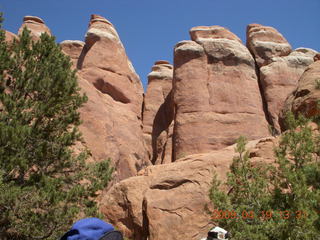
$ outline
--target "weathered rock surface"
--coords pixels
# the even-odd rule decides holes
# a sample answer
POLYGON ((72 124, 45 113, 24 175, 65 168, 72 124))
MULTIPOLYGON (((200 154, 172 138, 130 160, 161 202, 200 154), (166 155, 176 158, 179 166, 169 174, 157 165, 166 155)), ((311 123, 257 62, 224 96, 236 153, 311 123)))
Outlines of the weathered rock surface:
POLYGON ((267 109, 268 118, 276 133, 280 133, 279 115, 289 94, 296 88, 298 81, 304 71, 313 61, 313 57, 317 52, 311 49, 301 48, 291 51, 291 46, 283 36, 274 28, 257 24, 250 24, 247 28, 247 46, 254 56, 257 64, 261 68, 258 70, 263 96, 267 109))
POLYGON ((11 42, 16 38, 18 37, 13 33, 8 31, 5 31, 5 39, 7 42, 11 42))
POLYGON ((23 23, 19 30, 18 34, 21 34, 25 26, 29 30, 31 31, 30 34, 33 40, 39 40, 40 37, 42 33, 46 33, 50 35, 51 35, 51 33, 50 29, 46 26, 44 22, 41 18, 34 16, 25 16, 23 20, 23 23))
POLYGON ((97 15, 92 15, 88 30, 86 34, 86 42, 78 62, 78 67, 81 71, 82 76, 93 84, 102 92, 109 95, 116 101, 128 105, 136 114, 139 119, 141 118, 141 111, 143 99, 143 90, 141 82, 126 54, 125 50, 113 25, 109 21, 102 17, 97 15))
POLYGON ((250 24, 247 29, 247 45, 249 49, 253 54, 257 63, 260 68, 260 78, 263 95, 266 102, 268 113, 268 117, 276 132, 280 133, 279 115, 283 107, 285 100, 290 93, 296 88, 298 80, 306 68, 313 62, 313 58, 316 53, 314 50, 301 48, 291 52, 291 46, 283 36, 275 29, 271 27, 264 26, 257 24, 250 24))
POLYGON ((249 24, 247 28, 247 46, 250 51, 253 55, 259 67, 266 65, 270 62, 271 58, 276 57, 286 56, 290 54, 291 50, 291 46, 285 38, 275 29, 273 27, 265 26, 258 24, 249 24))
MULTIPOLYGON (((320 114, 316 104, 320 97, 320 91, 316 84, 320 79, 320 55, 311 49, 301 48, 292 51, 289 43, 276 29, 256 24, 249 25, 247 31, 247 49, 238 37, 226 29, 218 26, 204 27, 195 27, 190 30, 191 40, 179 42, 174 49, 174 68, 166 61, 157 61, 148 77, 148 88, 143 102, 143 91, 140 80, 136 74, 114 27, 109 21, 99 15, 92 15, 85 41, 63 41, 60 45, 65 54, 70 56, 74 68, 78 69, 79 85, 89 100, 80 110, 83 123, 80 127, 84 140, 75 150, 88 147, 91 151, 90 161, 100 161, 107 158, 111 158, 116 169, 115 184, 100 195, 99 205, 107 221, 111 222, 129 238, 136 240, 151 240, 176 239, 197 240, 205 236, 211 226, 210 215, 205 209, 211 207, 208 195, 213 173, 216 172, 219 180, 224 181, 235 153, 233 144, 241 134, 250 139, 261 139, 249 141, 250 157, 253 162, 274 163, 274 148, 278 142, 277 138, 261 138, 269 135, 266 114, 275 128, 279 130, 279 113, 283 107, 296 113, 301 112, 308 116, 320 114), (263 99, 267 108, 264 113, 263 99), (292 92, 284 104, 285 98, 292 92)), ((28 27, 34 40, 38 39, 42 32, 51 33, 39 17, 26 16, 20 32, 24 26, 28 27)), ((6 41, 12 41, 14 34, 6 32, 6 41)))
POLYGON ((168 61, 157 61, 152 68, 152 70, 148 76, 148 85, 144 100, 143 119, 143 130, 148 150, 148 153, 153 164, 157 164, 170 163, 172 160, 172 142, 173 126, 174 110, 172 90, 173 67, 168 61))
POLYGON ((315 59, 316 61, 308 67, 299 80, 298 86, 294 92, 287 98, 284 109, 281 116, 282 123, 282 127, 285 128, 283 123, 285 114, 287 111, 291 111, 297 114, 301 113, 308 117, 319 116, 320 112, 318 102, 320 99, 320 59, 316 55, 315 59))
POLYGON ((267 122, 265 116, 256 73, 254 60, 247 48, 242 44, 240 39, 228 30, 218 26, 210 27, 195 27, 190 30, 190 34, 193 41, 182 41, 176 45, 174 53, 174 99, 176 110, 173 141, 174 141, 174 160, 190 154, 202 153, 232 145, 239 136, 243 135, 250 139, 257 139, 269 135, 267 122))
POLYGON ((77 64, 81 53, 85 44, 83 41, 73 40, 66 40, 60 43, 60 45, 63 52, 70 57, 74 68, 77 68, 77 64))
POLYGON ((113 161, 116 169, 116 181, 132 176, 136 175, 138 171, 149 164, 142 132, 141 112, 143 96, 143 91, 140 80, 133 68, 126 54, 122 44, 116 31, 111 23, 103 17, 96 15, 92 15, 88 31, 86 35, 85 44, 78 41, 65 41, 61 43, 62 50, 71 57, 73 63, 78 69, 79 83, 82 90, 88 97, 88 102, 80 110, 83 123, 80 127, 84 140, 83 144, 91 150, 93 160, 98 161, 109 158, 113 161))
POLYGON ((313 58, 316 53, 316 51, 309 49, 304 49, 300 48, 292 52, 287 56, 283 57, 276 57, 271 59, 271 63, 260 68, 260 78, 265 100, 267 105, 268 113, 273 126, 278 133, 280 132, 279 115, 284 106, 284 103, 289 94, 293 92, 296 89, 299 79, 307 67, 313 62, 313 58))
MULTIPOLYGON (((113 186, 109 191, 102 199, 100 207, 107 220, 123 231, 128 238, 135 240, 141 240, 145 239, 154 240, 161 240, 165 239, 176 240, 184 239, 189 240, 198 240, 205 236, 210 226, 210 213, 206 213, 206 206, 211 204, 208 198, 208 192, 210 188, 214 171, 222 182, 226 179, 226 174, 229 170, 229 166, 235 154, 234 145, 223 149, 204 154, 191 155, 176 162, 169 164, 150 166, 140 172, 138 176, 127 179, 113 186)), ((275 138, 270 138, 248 142, 247 146, 251 151, 250 157, 257 162, 263 161, 274 162, 273 151, 275 144, 275 138)))

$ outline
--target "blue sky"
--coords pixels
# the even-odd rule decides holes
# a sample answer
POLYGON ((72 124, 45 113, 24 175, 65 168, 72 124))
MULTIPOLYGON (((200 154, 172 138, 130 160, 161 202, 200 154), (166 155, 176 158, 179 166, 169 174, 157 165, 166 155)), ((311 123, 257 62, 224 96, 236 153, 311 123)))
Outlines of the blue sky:
POLYGON ((114 24, 126 49, 127 53, 142 81, 145 87, 147 80, 147 76, 154 62, 161 59, 173 62, 173 48, 178 41, 190 39, 188 32, 191 27, 202 25, 219 25, 228 28, 240 37, 245 44, 245 38, 246 26, 251 23, 258 23, 274 27, 284 35, 294 48, 301 47, 308 47, 320 51, 320 23, 319 19, 320 5, 320 0, 192 0, 163 0, 159 1, 151 0, 64 0, 51 1, 47 0, 0 0, 0 11, 4 12, 5 21, 4 28, 12 32, 16 33, 22 22, 23 16, 28 15, 40 16, 56 37, 58 42, 65 40, 83 40, 86 32, 91 13, 99 14, 105 17, 114 24))

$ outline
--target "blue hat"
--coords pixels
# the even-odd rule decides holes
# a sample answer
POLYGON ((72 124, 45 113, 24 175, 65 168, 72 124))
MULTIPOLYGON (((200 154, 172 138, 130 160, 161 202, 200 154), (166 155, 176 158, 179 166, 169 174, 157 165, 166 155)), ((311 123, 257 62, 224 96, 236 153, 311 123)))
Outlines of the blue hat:
POLYGON ((75 223, 72 227, 60 240, 98 240, 106 233, 114 230, 114 227, 110 224, 103 221, 97 218, 86 218, 80 220, 75 223))

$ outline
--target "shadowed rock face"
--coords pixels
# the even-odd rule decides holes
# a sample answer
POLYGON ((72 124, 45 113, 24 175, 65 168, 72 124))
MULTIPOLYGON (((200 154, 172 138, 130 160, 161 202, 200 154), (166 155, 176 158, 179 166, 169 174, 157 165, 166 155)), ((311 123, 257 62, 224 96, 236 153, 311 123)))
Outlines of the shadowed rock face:
POLYGON ((319 54, 314 58, 315 62, 308 67, 299 80, 297 88, 289 96, 286 101, 285 106, 282 112, 281 117, 282 128, 285 129, 284 118, 285 120, 285 113, 290 110, 296 114, 301 113, 308 117, 312 117, 319 116, 320 114, 318 103, 320 99, 320 89, 317 82, 320 82, 320 59, 318 58, 320 55, 319 54))
POLYGON ((173 67, 168 61, 157 61, 152 68, 152 70, 148 76, 148 85, 144 100, 143 117, 143 127, 144 137, 147 145, 149 158, 150 158, 153 164, 171 163, 172 159, 172 138, 173 128, 174 108, 172 94, 172 87, 173 67))
POLYGON ((30 33, 33 40, 39 40, 42 33, 46 33, 50 35, 51 35, 51 33, 50 29, 46 26, 44 22, 41 18, 34 16, 25 16, 23 20, 23 23, 19 30, 18 34, 21 34, 23 30, 25 27, 32 32, 30 33))
POLYGON ((74 66, 78 68, 79 84, 83 92, 87 95, 89 100, 80 110, 83 123, 80 128, 84 138, 85 144, 91 150, 93 160, 98 161, 109 158, 113 161, 117 170, 115 181, 136 175, 137 171, 149 164, 142 132, 141 112, 143 96, 143 89, 139 78, 135 72, 125 52, 124 48, 116 31, 111 23, 103 17, 96 15, 92 15, 86 36, 85 43, 78 41, 65 41, 61 43, 62 50, 71 57, 74 66))
POLYGON ((269 135, 257 79, 254 60, 248 50, 235 35, 224 28, 217 26, 210 27, 195 27, 190 30, 190 34, 193 41, 182 41, 176 45, 174 53, 174 99, 176 110, 174 130, 174 159, 178 159, 186 155, 206 152, 233 144, 240 134, 246 136, 250 139, 257 139, 269 135))
POLYGON ((259 69, 259 76, 261 84, 262 93, 266 103, 269 120, 277 133, 280 133, 279 115, 284 105, 285 100, 290 93, 296 88, 299 78, 305 70, 313 61, 313 57, 317 52, 311 49, 301 48, 291 51, 291 46, 283 36, 275 29, 271 27, 264 26, 257 24, 250 24, 247 28, 247 46, 254 56, 259 69))

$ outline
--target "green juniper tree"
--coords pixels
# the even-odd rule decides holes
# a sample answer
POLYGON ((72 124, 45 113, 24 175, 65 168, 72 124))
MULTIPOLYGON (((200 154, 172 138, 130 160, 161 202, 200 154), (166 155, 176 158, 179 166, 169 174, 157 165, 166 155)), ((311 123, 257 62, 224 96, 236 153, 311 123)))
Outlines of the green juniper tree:
POLYGON ((296 119, 292 114, 288 114, 287 120, 289 130, 285 132, 281 138, 279 146, 275 151, 276 165, 254 164, 250 163, 249 154, 245 150, 245 140, 242 136, 238 141, 236 150, 240 155, 234 159, 227 179, 226 187, 230 190, 228 194, 220 190, 220 184, 214 176, 213 184, 210 193, 210 197, 216 209, 213 214, 214 220, 219 226, 224 227, 233 234, 233 239, 243 240, 248 239, 264 239, 268 240, 289 239, 293 240, 310 239, 320 239, 320 223, 319 219, 320 213, 320 163, 319 159, 320 147, 320 137, 318 131, 312 131, 308 120, 301 116, 296 119))
MULTIPOLYGON (((227 186, 230 189, 228 194, 219 190, 221 183, 214 176, 213 184, 210 190, 210 197, 216 209, 213 215, 213 220, 218 222, 220 226, 224 227, 232 233, 234 239, 262 239, 260 240, 268 239, 264 232, 260 230, 271 224, 272 218, 268 222, 263 220, 263 216, 258 217, 258 213, 268 210, 268 204, 270 200, 270 191, 268 183, 268 177, 274 169, 270 166, 266 166, 262 164, 257 164, 254 166, 249 159, 249 152, 245 149, 247 140, 243 137, 240 137, 237 141, 236 151, 240 155, 234 158, 228 175, 227 186)), ((268 217, 266 213, 265 217, 268 217)))
POLYGON ((10 44, 6 43, 4 31, 0 30, 0 193, 0 239, 57 239, 67 229, 77 216, 97 216, 97 209, 95 201, 96 192, 107 184, 111 177, 112 170, 108 160, 91 166, 84 163, 89 151, 85 150, 76 155, 72 150, 72 146, 82 138, 77 128, 81 122, 77 109, 83 105, 87 100, 86 96, 80 94, 75 71, 71 70, 70 59, 62 53, 54 38, 46 34, 42 34, 39 41, 33 42, 26 28, 21 35, 10 44))

